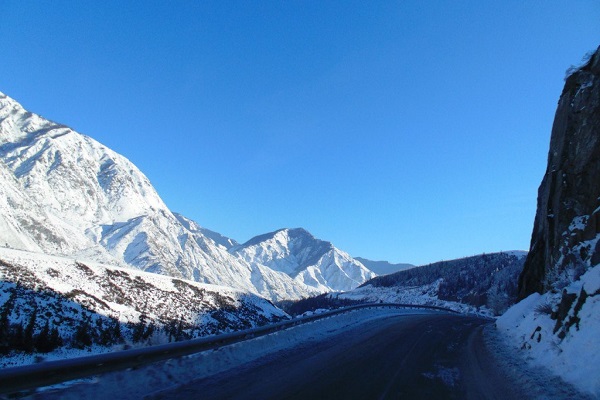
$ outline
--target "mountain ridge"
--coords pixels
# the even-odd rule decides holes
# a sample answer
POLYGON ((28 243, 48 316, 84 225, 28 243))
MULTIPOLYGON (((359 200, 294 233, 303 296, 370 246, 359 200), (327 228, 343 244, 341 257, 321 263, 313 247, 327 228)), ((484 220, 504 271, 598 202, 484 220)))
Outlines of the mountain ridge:
POLYGON ((391 263, 387 261, 376 261, 368 259, 361 257, 353 257, 360 262, 372 271, 380 275, 385 275, 397 272, 403 270, 416 267, 417 266, 412 264, 406 263, 391 263))

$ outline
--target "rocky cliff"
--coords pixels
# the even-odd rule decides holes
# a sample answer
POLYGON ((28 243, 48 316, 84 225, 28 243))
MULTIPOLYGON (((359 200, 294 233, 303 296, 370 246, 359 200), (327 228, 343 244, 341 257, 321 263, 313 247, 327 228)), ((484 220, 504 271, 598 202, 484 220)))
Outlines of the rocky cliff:
POLYGON ((600 243, 597 236, 600 231, 600 47, 585 64, 573 72, 566 80, 564 89, 559 100, 552 131, 547 170, 538 192, 537 209, 529 253, 519 280, 519 298, 524 298, 535 292, 542 293, 553 289, 559 290, 576 280, 590 267, 600 263, 600 243))

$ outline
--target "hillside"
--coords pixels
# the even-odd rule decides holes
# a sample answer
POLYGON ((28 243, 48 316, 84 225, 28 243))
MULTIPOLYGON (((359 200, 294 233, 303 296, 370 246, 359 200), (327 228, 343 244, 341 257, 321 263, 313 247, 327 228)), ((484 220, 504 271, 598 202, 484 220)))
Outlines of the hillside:
POLYGON ((198 283, 134 270, 27 252, 0 248, 0 322, 1 334, 0 352, 5 355, 18 350, 29 352, 34 351, 43 353, 62 347, 83 349, 95 345, 109 348, 115 344, 158 343, 211 335, 259 326, 287 318, 286 314, 267 301, 257 296, 228 288, 198 283), (55 336, 50 340, 53 331, 55 336))
POLYGON ((421 266, 391 274, 377 277, 365 283, 355 290, 342 294, 339 298, 355 300, 393 302, 445 306, 463 311, 481 310, 496 315, 501 314, 517 300, 517 278, 522 269, 526 252, 511 252, 486 254, 421 266))

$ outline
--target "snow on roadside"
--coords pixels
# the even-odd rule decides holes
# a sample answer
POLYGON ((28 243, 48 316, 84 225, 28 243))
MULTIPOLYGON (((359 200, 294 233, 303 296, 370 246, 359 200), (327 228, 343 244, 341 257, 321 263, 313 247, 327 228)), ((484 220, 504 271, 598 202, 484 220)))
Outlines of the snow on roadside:
POLYGON ((590 269, 577 281, 566 287, 564 293, 578 296, 578 300, 573 300, 568 309, 568 313, 564 321, 574 321, 568 330, 557 328, 557 318, 551 318, 553 313, 555 317, 564 295, 560 293, 533 294, 512 307, 497 320, 498 332, 507 339, 514 349, 519 351, 531 366, 547 367, 552 373, 573 384, 581 391, 600 398, 600 374, 597 369, 600 358, 600 346, 597 341, 600 336, 600 265, 590 269), (584 301, 579 310, 575 310, 580 301, 584 301), (582 298, 582 289, 587 295, 582 298), (560 338, 560 332, 564 332, 564 337, 560 338))
POLYGON ((39 391, 29 398, 58 399, 90 399, 123 398, 139 398, 172 389, 195 380, 222 372, 237 366, 249 363, 279 351, 292 348, 302 343, 320 340, 352 327, 367 323, 376 319, 400 315, 429 314, 437 312, 432 310, 370 309, 360 309, 287 329, 283 331, 212 350, 207 351, 184 357, 168 360, 137 369, 112 373, 78 383, 65 389, 39 391))

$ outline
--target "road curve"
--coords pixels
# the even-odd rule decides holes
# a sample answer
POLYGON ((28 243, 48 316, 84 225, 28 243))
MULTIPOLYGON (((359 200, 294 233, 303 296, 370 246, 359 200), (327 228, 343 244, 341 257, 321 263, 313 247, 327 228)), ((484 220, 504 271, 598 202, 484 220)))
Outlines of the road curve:
POLYGON ((481 327, 490 322, 484 319, 439 313, 439 314, 397 316, 375 320, 323 340, 277 353, 260 361, 213 376, 195 381, 173 390, 154 394, 151 399, 407 399, 523 399, 523 393, 517 393, 494 366, 480 339, 481 327))

